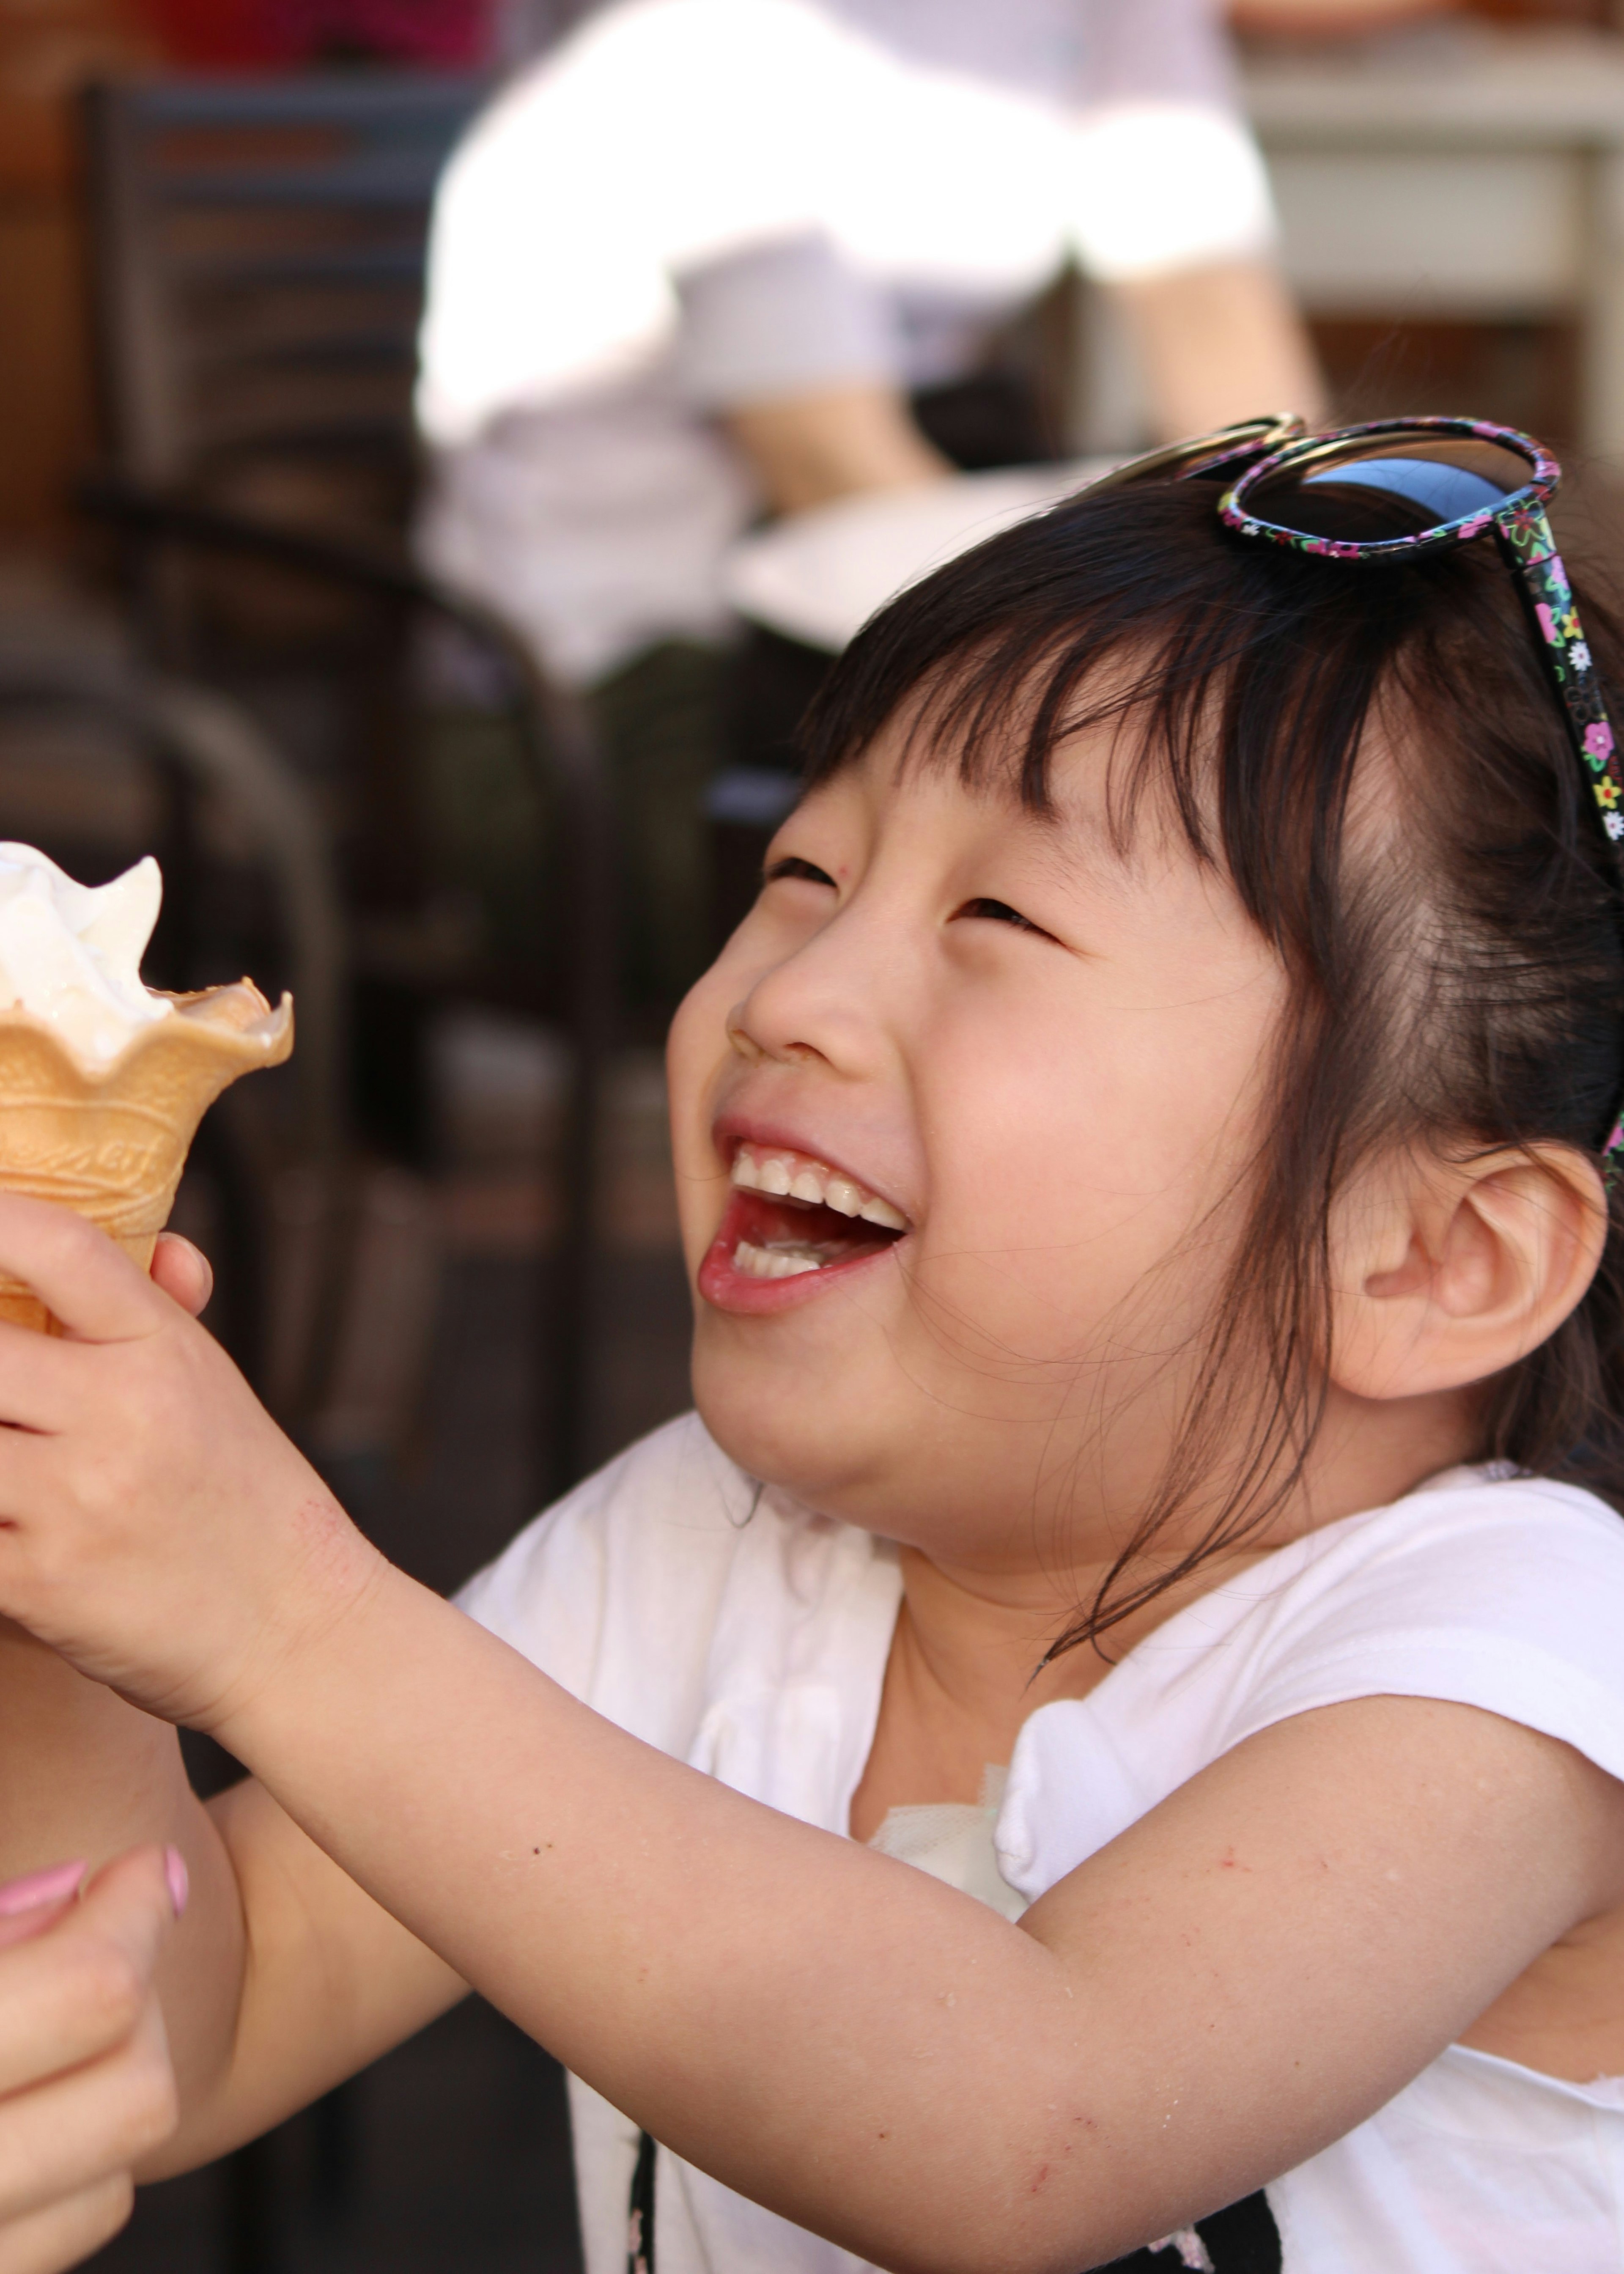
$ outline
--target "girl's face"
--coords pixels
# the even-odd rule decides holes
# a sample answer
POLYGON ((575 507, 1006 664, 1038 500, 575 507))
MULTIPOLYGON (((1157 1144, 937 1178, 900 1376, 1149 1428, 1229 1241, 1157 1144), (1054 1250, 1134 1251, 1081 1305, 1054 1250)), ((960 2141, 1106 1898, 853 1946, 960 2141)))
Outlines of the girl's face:
POLYGON ((710 1431, 746 1470, 820 1509, 965 1566, 1053 1566, 1113 1546, 1112 1509, 1131 1507, 1160 1471, 1190 1376, 1191 1348, 1230 1263, 1284 974, 1221 875, 1198 863, 1179 829, 1147 802, 1124 853, 1107 828, 1104 737, 1080 736, 1055 766, 1053 817, 1025 814, 1004 790, 967 791, 950 767, 898 768, 901 730, 891 729, 863 758, 810 795, 774 839, 760 901, 679 1012, 669 1050, 676 1165, 687 1258, 696 1291, 695 1398, 710 1431))

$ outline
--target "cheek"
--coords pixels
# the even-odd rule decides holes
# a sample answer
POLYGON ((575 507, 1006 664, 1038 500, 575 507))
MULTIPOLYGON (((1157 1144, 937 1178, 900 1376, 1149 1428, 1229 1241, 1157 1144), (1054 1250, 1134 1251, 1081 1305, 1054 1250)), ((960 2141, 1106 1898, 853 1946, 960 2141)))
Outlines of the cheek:
POLYGON ((666 1046, 666 1068, 677 1200, 685 1249, 693 1263, 712 1237, 725 1184, 721 1164, 710 1140, 713 1094, 718 1073, 731 1058, 726 1020, 739 992, 722 963, 717 965, 696 983, 676 1012, 666 1046))
POLYGON ((936 1053, 941 1081, 921 1102, 932 1166, 932 1221, 917 1261, 922 1285, 944 1314, 975 1322, 974 1341, 1041 1360, 1075 1359, 1110 1321, 1127 1333, 1185 1328, 1213 1291, 1201 1258, 1226 1246, 1234 1210, 1225 1203, 1244 1160, 1260 1040, 1252 1020, 1147 1013, 1143 1005, 1092 1005, 1086 1017, 1036 1025, 1023 1040, 1008 1028, 971 1035, 936 1053), (1159 1268, 1177 1254, 1177 1270, 1159 1268))

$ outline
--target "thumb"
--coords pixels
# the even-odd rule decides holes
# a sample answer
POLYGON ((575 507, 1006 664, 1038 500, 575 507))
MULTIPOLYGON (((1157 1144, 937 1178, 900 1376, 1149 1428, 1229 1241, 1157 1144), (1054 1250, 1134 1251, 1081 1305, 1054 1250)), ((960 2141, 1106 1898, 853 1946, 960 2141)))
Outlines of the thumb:
POLYGON ((150 1268, 151 1279, 182 1308, 194 1317, 200 1315, 212 1296, 214 1277, 208 1257, 185 1237, 168 1231, 159 1233, 150 1268))
POLYGON ((101 1868, 86 1882, 78 1902, 62 1916, 57 1924, 64 1938, 113 1941, 125 1954, 143 1978, 148 1977, 169 1933, 186 1907, 187 1871, 178 1850, 150 1845, 131 1849, 101 1868))
POLYGON ((154 1970, 177 1909, 169 1860, 174 1851, 149 1846, 127 1852, 97 1873, 80 1901, 45 1907, 38 1932, 0 1955, 4 1984, 4 2028, 0 2032, 0 2097, 64 2074, 125 2046, 143 2026, 152 1999, 154 1970))

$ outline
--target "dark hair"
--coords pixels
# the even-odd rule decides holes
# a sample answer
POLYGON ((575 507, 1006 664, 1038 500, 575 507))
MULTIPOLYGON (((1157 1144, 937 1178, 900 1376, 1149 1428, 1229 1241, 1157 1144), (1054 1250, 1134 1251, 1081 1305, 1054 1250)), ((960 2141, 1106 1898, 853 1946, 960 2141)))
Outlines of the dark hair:
MULTIPOLYGON (((967 781, 1005 779, 1026 807, 1045 811, 1056 749, 1083 725, 1112 720, 1128 763, 1112 795, 1121 827, 1147 788, 1167 789, 1196 856, 1221 863, 1288 972, 1289 998, 1274 1063, 1272 1128, 1252 1172, 1248 1221, 1207 1334, 1186 1419, 1132 1541, 1056 1650, 1094 1638, 1212 1555, 1263 1526, 1298 1482, 1323 1410, 1328 1327, 1327 1248, 1331 1201, 1360 1162, 1395 1141, 1473 1151, 1553 1139, 1597 1156, 1624 1094, 1624 939, 1619 878, 1512 580, 1489 540, 1396 563, 1336 565, 1237 536, 1219 523, 1210 486, 1190 482, 1084 493, 988 541, 909 590, 868 624, 832 673, 802 727, 806 772, 814 784, 853 759, 894 716, 910 714, 909 761, 955 764, 967 781), (1350 831, 1350 787, 1373 728, 1392 750, 1397 809, 1350 831), (1260 1368, 1264 1393, 1238 1462, 1214 1496, 1213 1457, 1232 1425, 1236 1367, 1260 1368), (1127 1585, 1129 1566, 1175 1513, 1199 1513, 1195 1547, 1161 1578, 1127 1585)), ((1478 1457, 1587 1485, 1624 1511, 1624 1211, 1615 1195, 1602 1267, 1577 1310, 1548 1341, 1477 1390, 1478 1457)), ((1612 716, 1624 720, 1624 633, 1590 590, 1578 599, 1612 716)))

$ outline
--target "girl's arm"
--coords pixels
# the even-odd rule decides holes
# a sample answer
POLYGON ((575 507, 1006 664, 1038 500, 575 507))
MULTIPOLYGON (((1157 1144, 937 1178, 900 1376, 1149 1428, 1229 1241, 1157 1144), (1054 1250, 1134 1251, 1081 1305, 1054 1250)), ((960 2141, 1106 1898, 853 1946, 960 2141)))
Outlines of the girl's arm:
MULTIPOLYGON (((29 1281, 85 1340, 1 1334, 0 1468, 0 1607, 152 1711, 212 1729, 368 1894, 629 2115, 725 2181, 884 2265, 926 2274, 1073 2274, 1242 2195, 1349 2129, 1412 2076, 1571 1925, 1624 1901, 1624 1800, 1608 1778, 1560 1744, 1473 1708, 1378 1698, 1302 1715, 1240 1745, 1063 1882, 1016 1927, 912 1869, 756 1805, 618 1731, 370 1549, 208 1340, 98 1235, 54 1209, 0 1202, 0 1266, 29 1281)), ((299 1984, 298 2035, 324 2027, 312 1946, 352 1966, 329 1894, 279 1903, 290 1951, 267 1950, 266 1977, 299 1984)), ((249 1796, 236 1871, 247 1888, 259 1796, 249 1796)), ((254 2020, 276 2064, 282 2017, 254 2020)), ((243 2075, 248 1999, 230 2074, 243 2075)), ((265 1894, 246 1898, 251 1939, 265 1894)))
MULTIPOLYGON (((92 1866, 143 1842, 178 1849, 188 1867, 192 1895, 184 1923, 166 1939, 157 1977, 179 2089, 180 2126, 142 2175, 190 2168, 267 2127, 416 2029, 462 1994, 463 1985, 329 1862, 265 1796, 245 1786, 206 1810, 191 1791, 174 1729, 82 1675, 9 1621, 0 1621, 0 1883, 70 1856, 92 1866)), ((152 1280, 192 1318, 202 1313, 213 1286, 208 1261, 190 1242, 164 1232, 153 1256, 152 1280)))
POLYGON ((205 1808, 190 1790, 174 1729, 88 1680, 16 1628, 0 1623, 0 1712, 7 1738, 0 1752, 0 1881, 71 1855, 94 1866, 140 1842, 178 1848, 187 1865, 192 1892, 184 1917, 166 1939, 156 1977, 178 2090, 178 2128, 139 2163, 144 2180, 201 2164, 280 2120, 417 2029, 464 1992, 462 1981, 366 1895, 252 1783, 239 1785, 205 1808))
MULTIPOLYGON (((173 2139, 139 2165, 138 2178, 154 2180, 207 2162, 281 2121, 418 2030, 466 1994, 467 1984, 369 1896, 301 1831, 259 1786, 249 1780, 218 1797, 205 1812, 232 1880, 244 1924, 244 1964, 226 2054, 205 2092, 182 2093, 180 2126, 173 2139)), ((199 1995, 178 1953, 161 1982, 166 2022, 177 1998, 192 2014, 199 1995)))
POLYGON ((1240 1745, 1052 1891, 1016 1926, 911 1868, 776 1814, 654 1751, 597 1717, 451 1608, 381 1566, 306 1653, 228 1716, 229 1737, 320 1842, 468 1979, 654 2135, 733 2187, 881 2265, 927 2274, 1071 2274, 1180 2227, 1279 2175, 1373 2113, 1571 1925, 1624 1901, 1624 1796, 1609 1778, 1556 1742, 1470 1707, 1376 1698, 1298 1717, 1240 1745))

